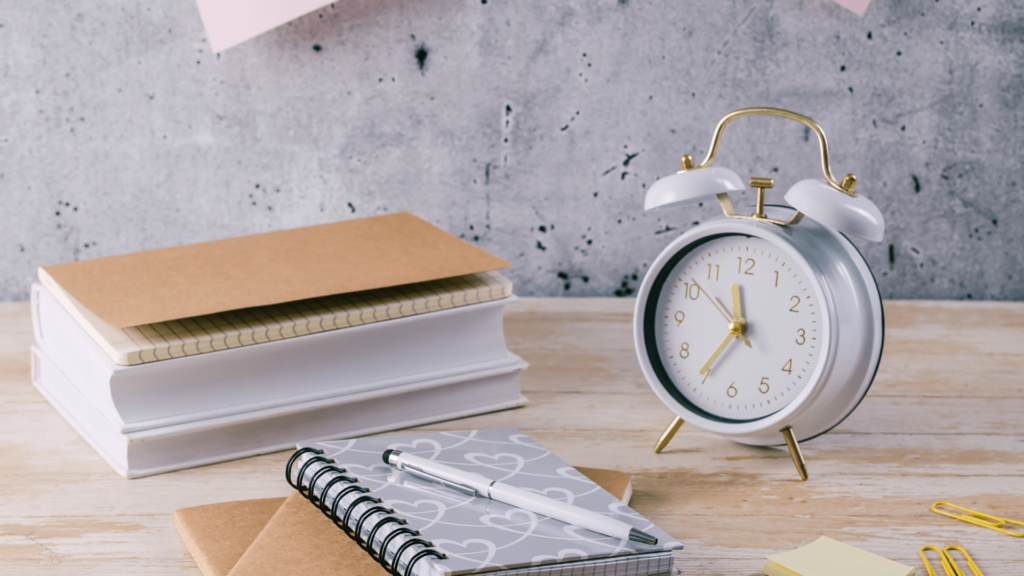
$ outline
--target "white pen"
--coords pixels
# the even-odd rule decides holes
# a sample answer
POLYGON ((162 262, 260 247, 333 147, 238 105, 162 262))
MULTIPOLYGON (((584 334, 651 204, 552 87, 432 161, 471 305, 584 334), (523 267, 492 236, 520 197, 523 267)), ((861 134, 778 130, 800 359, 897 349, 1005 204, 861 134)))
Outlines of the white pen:
POLYGON ((484 497, 539 514, 579 527, 612 537, 654 545, 658 542, 657 538, 633 527, 626 523, 589 510, 508 485, 498 481, 493 481, 479 474, 468 472, 427 459, 390 449, 384 451, 382 456, 385 463, 411 475, 430 481, 472 496, 484 497))

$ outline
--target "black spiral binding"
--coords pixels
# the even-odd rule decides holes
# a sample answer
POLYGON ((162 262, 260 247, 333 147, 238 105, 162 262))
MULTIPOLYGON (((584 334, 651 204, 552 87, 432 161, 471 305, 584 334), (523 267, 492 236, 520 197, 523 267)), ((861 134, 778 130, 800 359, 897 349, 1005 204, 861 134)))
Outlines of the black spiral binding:
POLYGON ((311 493, 312 479, 310 483, 310 487, 306 487, 304 492, 304 486, 302 481, 305 476, 305 473, 311 464, 318 462, 322 462, 326 464, 334 463, 334 461, 322 456, 316 456, 306 460, 306 462, 300 467, 296 481, 297 485, 297 489, 300 493, 310 499, 310 495, 307 492, 311 493))
POLYGON ((378 560, 378 555, 373 549, 372 544, 379 529, 386 525, 394 523, 402 525, 407 524, 407 521, 393 516, 385 516, 384 518, 377 522, 371 530, 366 540, 367 546, 366 550, 374 560, 378 560))
MULTIPOLYGON (((402 543, 398 548, 393 559, 393 563, 391 566, 391 572, 392 576, 399 576, 398 571, 401 555, 413 545, 420 545, 430 549, 434 544, 419 538, 410 538, 410 539, 402 543)), ((408 569, 411 565, 411 561, 408 567, 408 569)))
MULTIPOLYGON (((429 555, 441 559, 445 559, 446 556, 432 548, 427 548, 417 553, 410 559, 404 572, 404 576, 413 576, 412 570, 415 565, 420 559, 429 555)), ((397 569, 397 562, 396 567, 397 569)))
MULTIPOLYGON (((396 511, 387 507, 378 505, 379 506, 372 506, 361 514, 355 528, 355 535, 361 535, 364 524, 372 514, 377 513, 392 514, 396 511)), ((368 551, 370 543, 369 538, 365 539, 355 539, 361 548, 368 551)))
POLYGON ((392 530, 383 538, 379 551, 374 552, 373 543, 376 535, 382 527, 391 524, 406 525, 408 521, 394 516, 395 511, 383 505, 383 500, 367 494, 371 491, 356 484, 359 479, 347 475, 347 470, 332 465, 337 461, 322 456, 323 450, 308 447, 300 449, 293 454, 286 465, 286 478, 289 484, 303 495, 325 515, 394 576, 413 576, 414 565, 423 558, 430 556, 440 559, 447 559, 444 554, 434 549, 433 544, 419 537, 422 533, 403 526, 392 530), (403 534, 410 537, 398 547, 392 565, 386 562, 386 549, 396 537, 403 534), (403 573, 399 575, 399 561, 402 555, 414 545, 425 547, 412 555, 403 573), (365 540, 361 538, 363 529, 370 517, 375 514, 385 515, 374 524, 365 540), (339 518, 339 507, 344 497, 353 493, 362 493, 347 506, 343 515, 339 518), (314 454, 307 458, 299 469, 296 481, 292 483, 292 466, 304 454, 314 454), (328 510, 328 493, 337 483, 349 483, 332 499, 328 510), (335 476, 328 480, 316 496, 315 484, 329 472, 335 472, 335 476), (306 473, 315 462, 323 464, 312 475, 307 487, 303 482, 306 473), (369 504, 368 508, 355 518, 354 509, 362 504, 369 504), (354 518, 355 529, 348 527, 354 518))
POLYGON ((413 537, 420 536, 421 532, 403 527, 390 532, 383 540, 378 556, 376 557, 378 561, 385 570, 390 570, 391 566, 386 562, 386 553, 387 547, 393 539, 402 534, 405 534, 413 537))
MULTIPOLYGON (((295 461, 302 455, 306 453, 323 454, 323 450, 321 450, 309 447, 304 447, 294 453, 289 460, 286 466, 286 479, 290 486, 297 490, 299 486, 292 482, 291 473, 292 467, 295 461)), ((299 478, 299 482, 301 483, 301 478, 299 478)))
MULTIPOLYGON (((321 505, 321 511, 329 518, 333 518, 337 513, 337 508, 341 500, 348 494, 352 492, 369 492, 369 490, 360 486, 355 485, 349 486, 341 490, 338 495, 334 498, 330 511, 327 511, 325 505, 327 500, 322 500, 321 505)), ((343 477, 331 479, 325 487, 325 491, 330 489, 331 486, 337 481, 345 481, 343 477)))
POLYGON ((349 536, 351 538, 359 543, 359 534, 348 528, 349 522, 356 507, 360 504, 367 503, 379 504, 383 501, 378 498, 367 495, 356 497, 347 508, 342 520, 341 527, 349 536))
POLYGON ((347 470, 330 465, 328 465, 320 468, 317 472, 312 475, 306 495, 307 499, 314 505, 319 507, 318 499, 315 495, 315 487, 317 482, 321 476, 328 472, 334 471, 341 475, 345 474, 347 470))

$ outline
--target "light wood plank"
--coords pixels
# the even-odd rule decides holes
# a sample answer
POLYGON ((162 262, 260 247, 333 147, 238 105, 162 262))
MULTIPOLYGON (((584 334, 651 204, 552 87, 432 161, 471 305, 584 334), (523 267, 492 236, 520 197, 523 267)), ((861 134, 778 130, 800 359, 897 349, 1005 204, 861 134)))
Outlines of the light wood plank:
MULTIPOLYGON (((934 500, 948 499, 1010 517, 1024 518, 1024 428, 1018 424, 1024 405, 1024 304, 886 301, 887 340, 882 365, 870 394, 855 413, 830 434, 803 444, 812 479, 800 483, 784 449, 743 447, 686 425, 660 456, 652 453, 653 443, 672 415, 650 391, 637 366, 631 328, 633 301, 613 299, 525 299, 512 306, 505 317, 508 346, 532 364, 523 376, 523 388, 531 403, 526 408, 422 427, 429 430, 517 426, 573 464, 626 470, 634 476, 633 506, 686 544, 677 561, 684 575, 760 576, 765 555, 798 547, 824 534, 914 566, 924 575, 915 550, 923 544, 962 544, 972 552, 986 574, 1016 574, 1024 560, 1024 542, 934 515, 927 510, 934 500)), ((4 574, 201 574, 169 520, 176 508, 237 499, 282 496, 289 493, 281 474, 288 453, 278 453, 131 481, 118 477, 31 387, 27 351, 32 339, 28 303, 1 303, 0 312, 0 548, 4 574)))

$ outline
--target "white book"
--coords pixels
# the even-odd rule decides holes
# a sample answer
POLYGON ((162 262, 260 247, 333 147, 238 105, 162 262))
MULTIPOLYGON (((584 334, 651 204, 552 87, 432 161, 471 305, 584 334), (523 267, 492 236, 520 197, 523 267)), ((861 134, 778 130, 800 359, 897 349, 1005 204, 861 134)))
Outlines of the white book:
POLYGON ((83 388, 74 384, 41 347, 32 346, 32 380, 37 389, 119 475, 133 478, 285 449, 300 443, 364 435, 520 406, 527 401, 519 393, 519 372, 527 364, 510 353, 500 365, 454 376, 413 381, 387 389, 377 389, 246 412, 129 432, 124 432, 86 398, 83 388))
POLYGON ((338 329, 131 366, 117 365, 48 289, 35 283, 32 290, 32 315, 36 341, 63 373, 72 375, 77 391, 122 434, 292 406, 370 392, 396 394, 404 386, 423 381, 456 378, 516 363, 525 368, 525 363, 507 351, 503 334, 502 317, 505 305, 516 300, 511 297, 338 329))

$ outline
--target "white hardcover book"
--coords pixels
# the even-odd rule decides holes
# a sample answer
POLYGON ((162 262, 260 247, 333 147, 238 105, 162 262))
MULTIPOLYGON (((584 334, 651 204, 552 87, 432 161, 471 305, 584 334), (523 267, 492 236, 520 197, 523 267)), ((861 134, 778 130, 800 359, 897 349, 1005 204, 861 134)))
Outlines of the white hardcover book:
POLYGON ((340 329, 131 366, 117 366, 45 287, 35 283, 32 290, 32 314, 36 340, 62 371, 73 376, 73 385, 122 434, 336 398, 340 396, 390 390, 392 394, 412 382, 453 378, 507 365, 511 356, 505 345, 502 322, 505 304, 516 301, 513 297, 340 329))
POLYGON ((519 393, 519 373, 527 364, 514 355, 508 354, 503 363, 490 368, 448 377, 418 380, 398 386, 309 401, 125 433, 87 400, 83 393, 41 348, 32 346, 32 380, 37 389, 117 473, 129 479, 285 449, 305 442, 358 436, 521 406, 527 401, 519 393))

